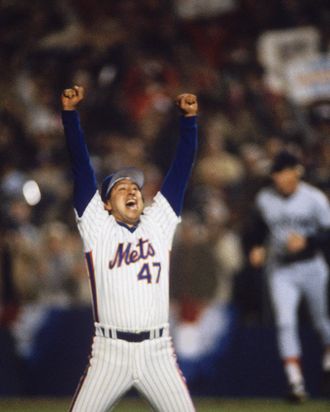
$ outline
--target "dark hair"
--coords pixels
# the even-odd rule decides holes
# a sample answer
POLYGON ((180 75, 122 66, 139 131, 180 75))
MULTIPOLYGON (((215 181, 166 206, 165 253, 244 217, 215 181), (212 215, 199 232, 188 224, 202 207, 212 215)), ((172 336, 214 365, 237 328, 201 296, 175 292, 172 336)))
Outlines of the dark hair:
POLYGON ((282 150, 274 157, 273 162, 271 168, 271 173, 279 172, 285 169, 289 168, 293 168, 301 163, 298 158, 297 156, 286 150, 282 150))

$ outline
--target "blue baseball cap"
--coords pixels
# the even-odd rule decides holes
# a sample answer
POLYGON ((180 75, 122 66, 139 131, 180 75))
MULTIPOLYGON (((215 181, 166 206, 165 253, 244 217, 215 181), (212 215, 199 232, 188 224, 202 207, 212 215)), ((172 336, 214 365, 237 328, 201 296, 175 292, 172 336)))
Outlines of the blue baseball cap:
POLYGON ((136 168, 132 167, 128 167, 119 170, 116 172, 106 177, 103 181, 101 187, 101 198, 103 202, 106 202, 113 187, 118 181, 125 179, 129 179, 133 182, 136 183, 139 188, 142 189, 144 182, 144 175, 142 171, 136 168))

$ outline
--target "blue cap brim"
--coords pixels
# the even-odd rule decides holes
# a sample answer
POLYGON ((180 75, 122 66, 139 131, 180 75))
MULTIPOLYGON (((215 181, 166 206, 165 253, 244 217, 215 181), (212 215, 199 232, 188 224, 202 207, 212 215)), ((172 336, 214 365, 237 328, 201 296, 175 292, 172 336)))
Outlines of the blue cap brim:
POLYGON ((111 175, 108 176, 103 180, 101 188, 101 197, 104 202, 107 200, 111 190, 118 181, 125 179, 129 179, 133 182, 136 183, 139 188, 142 189, 144 182, 144 175, 142 171, 136 168, 132 167, 128 167, 119 170, 111 175))

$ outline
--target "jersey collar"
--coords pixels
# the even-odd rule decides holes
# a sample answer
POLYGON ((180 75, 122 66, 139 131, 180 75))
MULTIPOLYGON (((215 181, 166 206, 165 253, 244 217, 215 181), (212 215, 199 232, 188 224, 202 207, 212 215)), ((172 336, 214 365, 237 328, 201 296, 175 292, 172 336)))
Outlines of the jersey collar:
POLYGON ((135 232, 135 231, 137 228, 140 222, 139 220, 136 224, 137 225, 135 225, 131 227, 126 224, 126 223, 118 221, 116 221, 118 225, 119 225, 125 228, 131 232, 131 233, 135 232))

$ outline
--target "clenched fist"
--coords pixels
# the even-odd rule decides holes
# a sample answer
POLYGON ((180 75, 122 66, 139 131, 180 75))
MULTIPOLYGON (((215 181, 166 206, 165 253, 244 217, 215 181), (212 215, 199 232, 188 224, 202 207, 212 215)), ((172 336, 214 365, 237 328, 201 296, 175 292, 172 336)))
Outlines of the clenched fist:
POLYGON ((307 244, 307 240, 306 237, 297 233, 290 233, 287 240, 287 249, 289 253, 298 253, 302 251, 306 248, 307 244))
POLYGON ((253 247, 249 254, 249 261, 252 267, 256 268, 260 268, 265 264, 266 258, 266 250, 264 247, 260 246, 257 246, 253 247))
POLYGON ((194 116, 196 116, 198 111, 198 104, 196 95, 187 93, 183 93, 183 94, 178 95, 176 99, 176 104, 182 113, 185 117, 194 116))
POLYGON ((78 104, 84 97, 84 88, 79 86, 74 86, 73 88, 65 89, 62 94, 61 98, 62 106, 63 110, 75 110, 78 104))

